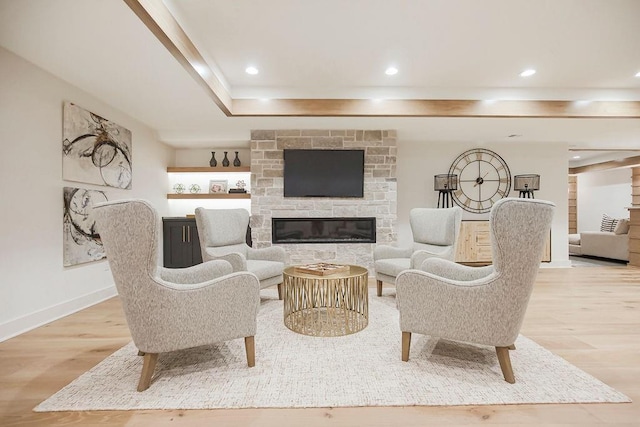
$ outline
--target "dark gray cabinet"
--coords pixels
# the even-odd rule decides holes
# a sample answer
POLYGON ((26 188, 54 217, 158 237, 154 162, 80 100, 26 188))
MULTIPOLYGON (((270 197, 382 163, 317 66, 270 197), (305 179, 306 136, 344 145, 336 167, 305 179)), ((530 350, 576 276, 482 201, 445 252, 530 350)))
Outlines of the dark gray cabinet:
POLYGON ((163 232, 164 266, 168 268, 183 268, 202 263, 202 258, 195 218, 175 217, 167 217, 163 219, 163 232))
MULTIPOLYGON (((195 218, 177 217, 163 217, 163 261, 164 267, 171 268, 186 268, 203 262, 201 250, 195 218)), ((246 242, 248 246, 252 247, 251 228, 248 226, 246 234, 246 242)))

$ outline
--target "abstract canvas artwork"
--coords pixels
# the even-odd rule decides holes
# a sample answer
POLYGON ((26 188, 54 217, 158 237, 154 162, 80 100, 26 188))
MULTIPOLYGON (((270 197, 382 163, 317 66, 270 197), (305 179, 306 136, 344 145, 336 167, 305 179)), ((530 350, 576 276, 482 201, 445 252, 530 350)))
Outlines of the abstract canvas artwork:
POLYGON ((106 257, 96 226, 92 208, 94 204, 109 200, 104 192, 100 191, 69 187, 64 187, 63 192, 64 209, 63 214, 63 266, 69 266, 99 260, 106 257))
POLYGON ((123 127, 106 119, 69 102, 65 102, 63 110, 63 179, 73 181, 126 189, 130 189, 132 181, 132 149, 131 132, 123 127))

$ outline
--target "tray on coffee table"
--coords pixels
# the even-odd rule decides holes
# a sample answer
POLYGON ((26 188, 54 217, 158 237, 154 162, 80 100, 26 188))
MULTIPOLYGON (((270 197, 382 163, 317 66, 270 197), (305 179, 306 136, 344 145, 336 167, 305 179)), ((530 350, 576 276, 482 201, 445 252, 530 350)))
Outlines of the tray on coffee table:
POLYGON ((335 264, 327 263, 316 263, 312 264, 307 264, 294 267, 296 272, 311 274, 315 275, 324 276, 340 273, 347 272, 350 270, 350 266, 346 265, 335 264))

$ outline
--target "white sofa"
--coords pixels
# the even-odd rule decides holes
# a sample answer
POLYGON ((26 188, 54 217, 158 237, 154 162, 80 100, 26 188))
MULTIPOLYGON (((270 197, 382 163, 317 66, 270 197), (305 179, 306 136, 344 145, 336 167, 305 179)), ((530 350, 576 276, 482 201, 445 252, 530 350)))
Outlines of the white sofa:
POLYGON ((629 260, 628 253, 629 234, 615 234, 614 232, 598 231, 591 231, 578 234, 569 234, 569 254, 574 255, 582 255, 599 257, 627 261, 629 260))

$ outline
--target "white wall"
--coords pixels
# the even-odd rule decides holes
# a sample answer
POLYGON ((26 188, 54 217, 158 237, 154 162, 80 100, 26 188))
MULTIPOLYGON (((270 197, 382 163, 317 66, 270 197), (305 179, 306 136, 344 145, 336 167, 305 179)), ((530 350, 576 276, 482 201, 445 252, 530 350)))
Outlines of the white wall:
MULTIPOLYGON (((465 147, 459 144, 408 142, 398 138, 397 174, 398 194, 398 245, 408 245, 412 240, 410 227, 408 221, 409 211, 415 207, 437 207, 438 193, 433 190, 433 175, 447 173, 451 164, 460 153, 473 148, 485 148, 494 151, 504 159, 510 169, 511 175, 534 173, 541 175, 541 189, 534 194, 537 199, 549 200, 557 204, 552 227, 552 264, 558 266, 568 265, 568 203, 567 199, 568 179, 567 153, 568 145, 564 144, 545 145, 526 143, 488 143, 481 146, 470 143, 465 147)), ((488 219, 488 214, 474 214, 464 211, 463 220, 488 219)), ((518 193, 512 190, 509 197, 518 197, 518 193)))
POLYGON ((600 229, 602 215, 606 214, 615 218, 629 218, 629 212, 626 208, 630 207, 632 202, 631 191, 631 168, 623 168, 577 174, 578 185, 577 202, 578 232, 585 231, 596 231, 600 229))
POLYGON ((63 186, 75 186, 106 191, 110 200, 136 197, 148 199, 163 215, 168 209, 166 194, 167 180, 166 167, 172 160, 173 150, 157 141, 151 129, 88 94, 48 73, 0 47, 0 142, 2 149, 0 160, 0 187, 2 206, 0 212, 0 341, 7 338, 92 304, 115 294, 112 278, 106 260, 63 268, 62 241, 63 186), (62 111, 63 101, 70 101, 132 130, 133 181, 131 190, 113 190, 109 188, 62 181, 62 111))

